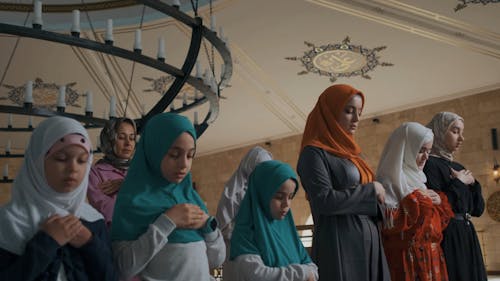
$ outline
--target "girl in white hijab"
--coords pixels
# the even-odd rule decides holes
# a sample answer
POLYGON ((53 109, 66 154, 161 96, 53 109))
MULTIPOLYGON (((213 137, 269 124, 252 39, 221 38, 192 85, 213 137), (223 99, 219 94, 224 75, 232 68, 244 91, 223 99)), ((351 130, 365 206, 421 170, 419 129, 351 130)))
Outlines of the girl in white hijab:
POLYGON ((63 280, 73 281, 86 280, 117 280, 113 264, 109 239, 102 215, 85 202, 89 172, 92 161, 92 148, 87 132, 79 122, 65 117, 52 117, 42 121, 32 134, 22 166, 13 183, 11 201, 0 208, 0 219, 2 226, 0 233, 0 280, 63 280))
POLYGON ((448 223, 450 218, 453 214, 444 194, 439 194, 426 188, 426 177, 422 170, 429 156, 433 140, 433 132, 419 123, 409 122, 403 124, 392 133, 385 146, 377 171, 377 180, 382 183, 386 191, 383 236, 384 246, 392 280, 448 281, 447 273, 442 251, 440 245, 442 238, 442 231, 448 223))
MULTIPOLYGON (((259 146, 255 146, 243 157, 237 169, 228 181, 225 186, 218 205, 216 216, 217 221, 222 232, 226 245, 227 249, 226 253, 229 253, 229 246, 234 226, 234 220, 239 210, 240 205, 248 187, 248 178, 256 166, 262 162, 272 160, 272 155, 270 152, 259 146)), ((228 258, 229 254, 225 256, 228 258)))

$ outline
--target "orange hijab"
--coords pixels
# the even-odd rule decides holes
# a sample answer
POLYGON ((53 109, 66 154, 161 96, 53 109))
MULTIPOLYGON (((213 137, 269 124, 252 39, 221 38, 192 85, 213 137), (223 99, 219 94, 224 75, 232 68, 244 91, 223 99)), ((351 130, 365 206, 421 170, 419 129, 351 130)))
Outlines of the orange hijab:
POLYGON ((305 146, 312 146, 320 148, 330 153, 339 157, 349 159, 358 168, 361 178, 362 185, 373 181, 374 175, 372 170, 360 156, 361 150, 354 140, 353 136, 348 134, 342 129, 337 121, 337 116, 343 111, 345 106, 354 95, 361 96, 364 107, 364 95, 359 91, 348 85, 340 84, 328 87, 320 96, 315 106, 308 117, 302 139, 301 152, 305 146))

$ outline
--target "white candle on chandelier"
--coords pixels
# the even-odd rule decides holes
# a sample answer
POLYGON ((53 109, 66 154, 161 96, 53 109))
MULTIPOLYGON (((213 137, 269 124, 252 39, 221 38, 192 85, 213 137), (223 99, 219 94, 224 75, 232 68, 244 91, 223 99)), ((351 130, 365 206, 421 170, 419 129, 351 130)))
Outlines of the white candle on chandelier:
POLYGON ((93 105, 92 92, 90 91, 86 91, 86 103, 85 112, 93 112, 93 105))
POLYGON ((8 114, 7 126, 10 127, 12 127, 13 119, 12 114, 8 114))
POLYGON ((179 8, 180 6, 180 1, 178 0, 173 0, 172 2, 172 6, 179 8))
POLYGON ((111 96, 110 103, 109 116, 112 117, 116 117, 116 100, 115 96, 111 96))
POLYGON ((198 125, 199 124, 198 119, 198 113, 196 110, 194 113, 194 125, 198 125))
POLYGON ((30 115, 28 119, 28 127, 31 128, 33 127, 33 117, 30 115))
POLYGON ((183 102, 182 100, 183 106, 187 105, 187 94, 185 91, 183 94, 183 102))
POLYGON ((222 41, 222 39, 224 36, 223 28, 221 25, 219 28, 219 32, 218 36, 222 41))
POLYGON ((141 114, 143 117, 146 113, 146 105, 145 104, 141 104, 141 114))
POLYGON ((107 21, 106 28, 105 37, 105 41, 113 41, 113 21, 112 19, 108 19, 107 21))
POLYGON ((73 16, 73 20, 71 30, 71 32, 80 32, 80 11, 78 10, 73 10, 72 12, 73 16))
POLYGON ((196 74, 196 78, 202 78, 201 64, 200 64, 199 60, 197 60, 195 66, 196 74))
POLYGON ((6 153, 10 153, 11 151, 11 140, 9 139, 6 144, 5 151, 6 153))
POLYGON ((33 103, 33 95, 32 97, 33 91, 33 81, 29 81, 26 83, 25 90, 25 98, 24 102, 27 103, 33 103))
POLYGON ((33 24, 43 25, 42 16, 42 2, 40 1, 34 1, 34 15, 33 24))
POLYGON ((158 49, 157 58, 160 59, 160 58, 165 59, 165 42, 163 37, 160 37, 158 40, 158 49))
POLYGON ((203 84, 210 85, 211 75, 211 73, 209 69, 207 69, 209 68, 205 69, 203 82, 205 83, 203 84))
POLYGON ((65 99, 66 89, 66 85, 65 87, 64 85, 59 87, 59 90, 57 102, 57 107, 66 107, 65 99))
POLYGON ((136 29, 135 32, 135 37, 134 46, 134 50, 142 50, 141 41, 141 31, 140 29, 136 29))
POLYGON ((7 162, 4 166, 3 173, 3 178, 8 178, 9 170, 8 164, 7 162))
POLYGON ((216 19, 214 14, 212 14, 210 18, 210 29, 214 32, 216 32, 216 19))

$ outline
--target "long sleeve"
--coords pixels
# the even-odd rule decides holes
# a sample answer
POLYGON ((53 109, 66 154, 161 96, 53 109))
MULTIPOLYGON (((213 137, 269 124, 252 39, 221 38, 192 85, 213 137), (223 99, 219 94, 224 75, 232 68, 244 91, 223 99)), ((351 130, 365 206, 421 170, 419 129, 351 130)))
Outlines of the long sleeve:
POLYGON ((115 261, 117 265, 121 279, 128 279, 139 274, 165 245, 168 241, 168 237, 172 231, 176 228, 175 224, 167 217, 164 215, 160 215, 153 224, 150 225, 147 231, 140 236, 137 240, 129 241, 116 241, 112 243, 115 261))
POLYGON ((108 226, 111 224, 116 198, 116 193, 110 196, 103 193, 99 185, 100 184, 110 179, 103 178, 103 176, 100 172, 96 166, 91 168, 89 176, 89 184, 87 192, 87 196, 90 204, 103 215, 108 226))
POLYGON ((318 273, 316 265, 314 263, 302 264, 291 264, 287 266, 279 267, 269 267, 265 265, 259 255, 241 255, 234 260, 231 265, 233 273, 240 277, 233 280, 238 281, 260 280, 265 281, 307 281, 311 273, 315 276, 315 280, 318 280, 318 273))
POLYGON ((470 187, 469 185, 469 190, 472 196, 470 197, 472 198, 470 214, 473 216, 478 217, 482 215, 484 211, 485 205, 484 199, 482 195, 482 190, 480 183, 476 180, 470 187))
POLYGON ((209 268, 212 269, 219 267, 225 260, 226 253, 226 249, 223 237, 221 231, 217 229, 211 232, 204 235, 207 249, 207 255, 209 263, 209 268))
POLYGON ((34 280, 44 273, 56 257, 57 251, 60 247, 57 242, 48 235, 43 232, 38 232, 26 245, 24 253, 19 256, 0 248, 0 280, 25 280, 27 281, 34 280))
POLYGON ((400 203, 399 208, 387 214, 393 222, 393 227, 389 228, 384 228, 383 232, 385 235, 390 234, 394 235, 395 234, 399 235, 401 232, 405 232, 409 230, 417 224, 421 215, 420 211, 420 204, 418 198, 416 194, 419 191, 414 191, 403 198, 400 203))
POLYGON ((78 250, 84 262, 86 272, 89 280, 104 280, 109 281, 118 280, 118 276, 113 261, 113 257, 111 247, 111 243, 107 229, 103 220, 93 223, 84 223, 91 231, 93 235, 90 241, 80 248, 78 250))
POLYGON ((227 190, 225 188, 220 199, 217 210, 216 217, 221 231, 225 239, 229 241, 231 239, 231 235, 234 228, 234 223, 233 221, 239 208, 241 201, 241 195, 237 194, 229 195, 235 193, 234 190, 227 190))
POLYGON ((333 168, 327 166, 327 161, 321 149, 309 146, 304 148, 300 156, 297 170, 303 186, 307 193, 309 199, 314 208, 319 215, 340 215, 351 214, 375 216, 377 213, 377 201, 374 187, 372 183, 362 185, 360 184, 348 187, 342 186, 334 186, 333 181, 330 175, 335 176, 338 174, 340 178, 346 171, 342 171, 330 170, 333 168))

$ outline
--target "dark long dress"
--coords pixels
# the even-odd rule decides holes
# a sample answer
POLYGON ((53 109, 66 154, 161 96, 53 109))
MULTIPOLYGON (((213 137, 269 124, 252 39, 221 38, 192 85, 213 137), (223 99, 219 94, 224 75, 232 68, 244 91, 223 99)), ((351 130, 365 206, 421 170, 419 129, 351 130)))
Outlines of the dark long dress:
POLYGON ((337 157, 317 147, 306 146, 300 156, 297 169, 303 186, 307 193, 314 221, 314 231, 312 253, 312 258, 318 267, 320 281, 381 281, 390 280, 390 274, 388 268, 375 218, 379 213, 375 190, 372 183, 364 185, 359 184, 360 178, 359 171, 350 160, 337 157))
POLYGON ((430 156, 423 170, 427 177, 427 184, 429 188, 445 193, 455 215, 450 221, 448 226, 443 233, 443 240, 441 244, 445 257, 450 281, 486 281, 487 277, 479 241, 473 225, 468 216, 480 217, 484 210, 484 200, 482 196, 480 183, 477 181, 473 184, 469 186, 463 183, 457 178, 452 179, 450 176, 450 167, 458 171, 465 169, 461 164, 437 157, 430 156))

